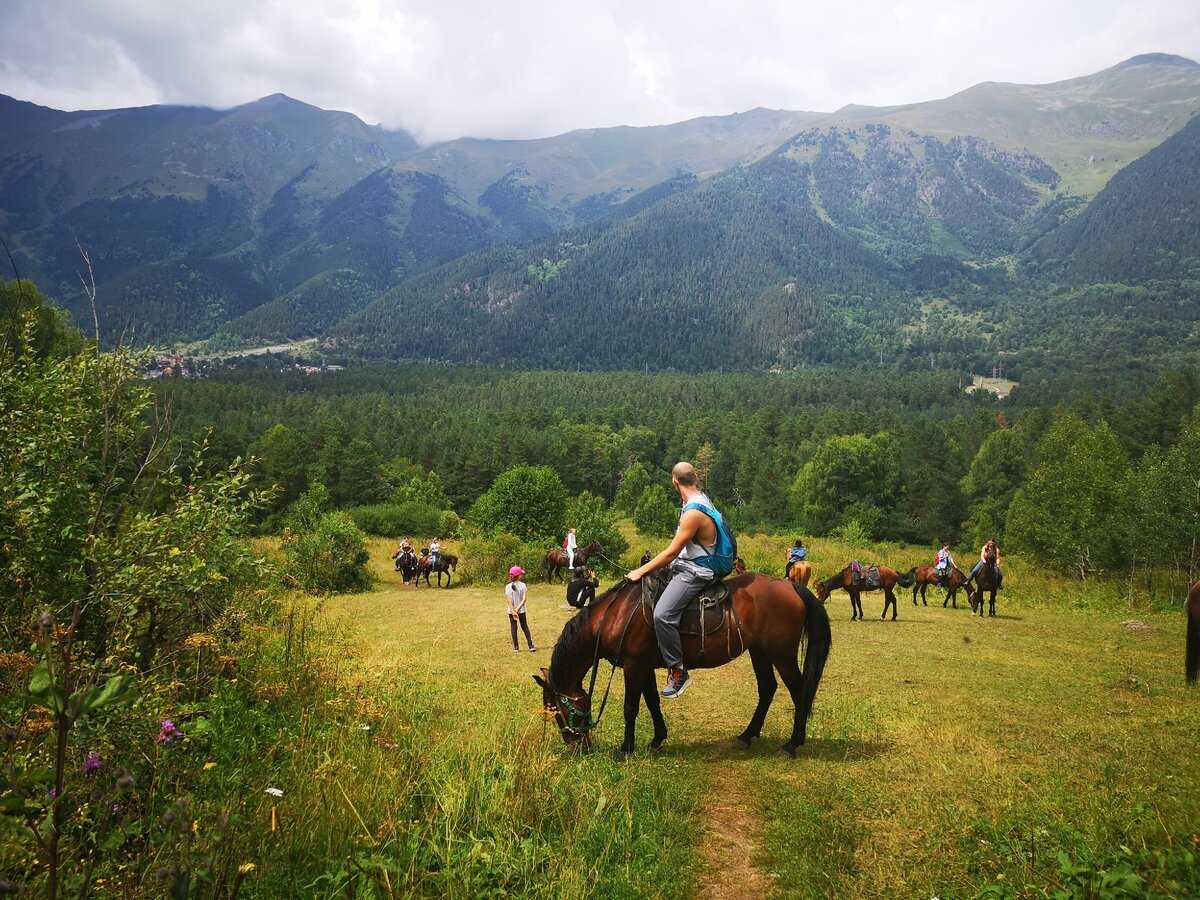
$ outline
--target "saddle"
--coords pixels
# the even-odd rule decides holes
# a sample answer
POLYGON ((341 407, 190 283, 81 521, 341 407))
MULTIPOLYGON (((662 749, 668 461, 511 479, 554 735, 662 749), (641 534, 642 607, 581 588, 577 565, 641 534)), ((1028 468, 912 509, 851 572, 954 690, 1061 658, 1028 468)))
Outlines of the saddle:
POLYGON ((879 588, 880 580, 879 566, 875 564, 860 568, 860 575, 856 584, 859 587, 871 590, 879 588))
MULTIPOLYGON (((705 637, 721 630, 731 609, 731 590, 723 580, 717 580, 690 601, 681 618, 679 626, 681 635, 705 637)), ((643 603, 653 609, 670 579, 670 573, 662 570, 644 576, 641 581, 643 603)))

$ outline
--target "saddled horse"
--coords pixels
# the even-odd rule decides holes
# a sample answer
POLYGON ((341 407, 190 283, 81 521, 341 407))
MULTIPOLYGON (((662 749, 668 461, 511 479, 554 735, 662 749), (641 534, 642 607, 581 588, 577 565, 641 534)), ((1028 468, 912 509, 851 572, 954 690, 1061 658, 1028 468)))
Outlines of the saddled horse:
POLYGON ((1191 585, 1186 605, 1187 620, 1186 641, 1186 679, 1189 684, 1195 684, 1200 673, 1200 580, 1191 585))
MULTIPOLYGON (((752 574, 725 579, 730 592, 720 626, 708 631, 700 618, 700 634, 683 634, 684 663, 691 669, 719 667, 749 651, 758 686, 758 704, 748 725, 736 740, 746 748, 759 736, 777 686, 776 672, 789 690, 795 708, 791 736, 779 749, 793 758, 806 736, 806 727, 831 644, 830 621, 823 605, 806 589, 774 577, 752 574), (798 656, 802 638, 808 638, 802 666, 798 656)), ((623 580, 566 623, 553 651, 550 667, 533 678, 542 687, 544 715, 556 722, 566 743, 585 748, 591 745, 592 732, 603 709, 603 701, 594 721, 592 695, 601 660, 622 668, 625 682, 624 738, 617 756, 633 753, 635 745, 635 722, 643 699, 650 713, 654 730, 649 749, 657 753, 667 736, 654 670, 664 667, 653 625, 653 610, 643 598, 642 584, 623 580), (591 672, 591 684, 585 689, 584 678, 591 672)))
POLYGON ((926 591, 929 586, 942 587, 946 592, 943 604, 944 609, 948 603, 953 603, 953 608, 957 609, 957 591, 967 585, 969 581, 968 576, 958 566, 953 566, 947 580, 943 583, 935 566, 923 565, 915 567, 906 574, 911 575, 916 579, 913 585, 913 605, 917 606, 917 596, 920 592, 921 605, 926 606, 926 591))
POLYGON ((885 593, 885 601, 881 619, 885 619, 890 604, 893 612, 892 621, 897 619, 897 605, 894 590, 897 585, 907 588, 914 584, 914 577, 911 572, 902 574, 891 568, 878 566, 878 583, 869 587, 866 580, 867 567, 861 567, 862 578, 855 580, 852 566, 848 565, 842 570, 828 579, 818 582, 816 596, 823 602, 831 595, 832 591, 841 588, 849 594, 852 605, 852 620, 864 618, 860 593, 881 590, 885 593))
POLYGON ((419 586, 419 582, 423 575, 427 587, 431 587, 430 580, 430 573, 437 573, 437 587, 442 588, 442 573, 446 575, 446 582, 445 587, 449 587, 451 583, 451 572, 455 570, 458 562, 458 557, 448 553, 439 553, 437 565, 431 565, 430 558, 427 554, 423 556, 418 561, 414 579, 414 586, 419 586))
MULTIPOLYGON (((542 574, 546 581, 552 581, 556 575, 560 582, 564 581, 562 571, 569 568, 568 554, 561 548, 554 548, 545 555, 542 566, 542 574)), ((574 555, 574 566, 586 566, 590 557, 597 554, 603 554, 603 546, 598 542, 594 540, 581 549, 577 549, 574 555)))
POLYGON ((803 587, 807 587, 811 578, 813 571, 812 565, 803 560, 797 560, 787 564, 785 574, 786 578, 796 584, 803 587))
POLYGON ((392 555, 395 571, 402 573, 402 580, 404 584, 408 584, 413 579, 417 572, 419 560, 416 553, 411 550, 406 550, 402 551, 398 549, 392 555))
POLYGON ((972 612, 982 617, 985 613, 984 594, 988 592, 987 615, 991 617, 996 616, 996 597, 1000 584, 1000 578, 994 558, 989 558, 973 577, 975 586, 973 590, 968 587, 972 612))

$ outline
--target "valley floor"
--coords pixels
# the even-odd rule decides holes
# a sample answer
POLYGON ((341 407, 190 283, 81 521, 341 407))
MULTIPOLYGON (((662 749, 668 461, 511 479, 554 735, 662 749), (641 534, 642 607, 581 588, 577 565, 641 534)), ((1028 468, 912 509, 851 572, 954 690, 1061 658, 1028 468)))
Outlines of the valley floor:
MULTIPOLYGON (((567 618, 562 587, 531 583, 529 617, 539 652, 511 652, 503 594, 498 587, 404 588, 389 570, 383 541, 372 545, 381 583, 372 593, 332 598, 324 606, 328 619, 347 629, 360 654, 351 667, 364 686, 419 684, 436 693, 440 713, 430 741, 486 741, 523 727, 590 786, 588 768, 614 789, 660 798, 680 824, 629 843, 629 878, 618 886, 592 885, 597 894, 718 897, 764 893, 788 897, 847 896, 960 897, 1044 896, 1056 888, 1081 890, 1088 879, 1128 869, 1169 894, 1174 860, 1200 842, 1200 695, 1185 689, 1182 676, 1182 615, 1138 614, 1149 628, 1129 627, 1122 616, 1041 608, 1001 595, 999 618, 982 620, 940 604, 917 608, 902 595, 899 622, 879 622, 882 595, 867 595, 865 622, 851 622, 844 593, 830 599, 835 640, 806 744, 796 761, 774 755, 790 724, 791 703, 780 690, 760 742, 749 752, 732 751, 725 742, 744 728, 755 703, 754 677, 747 657, 719 670, 698 672, 687 696, 663 706, 671 732, 663 755, 614 765, 605 754, 621 739, 620 674, 613 686, 615 701, 598 733, 601 753, 571 761, 553 729, 540 724, 540 693, 529 676, 548 663, 551 648, 567 618), (656 855, 689 861, 668 867, 653 864, 656 855)), ((636 803, 611 820, 611 829, 639 829, 642 824, 636 803)), ((638 745, 649 739, 649 719, 642 710, 638 745)), ((612 814, 602 798, 594 815, 612 814)))

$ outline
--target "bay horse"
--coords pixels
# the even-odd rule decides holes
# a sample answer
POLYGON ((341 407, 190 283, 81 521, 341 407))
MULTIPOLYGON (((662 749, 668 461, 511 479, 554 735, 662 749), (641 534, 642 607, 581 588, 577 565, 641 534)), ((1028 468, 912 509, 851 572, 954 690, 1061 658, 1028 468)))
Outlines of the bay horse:
POLYGON ((1000 580, 997 571, 995 558, 989 558, 974 576, 975 590, 968 588, 971 608, 973 614, 977 613, 981 617, 985 615, 984 593, 988 593, 987 616, 996 617, 996 598, 1000 580))
MULTIPOLYGON (((732 594, 722 627, 704 637, 683 635, 684 660, 689 669, 721 667, 748 650, 757 682, 758 702, 749 724, 736 740, 747 749, 759 735, 777 687, 776 672, 787 688, 795 705, 792 732, 780 751, 795 758, 797 747, 805 742, 807 724, 832 642, 830 622, 825 608, 809 590, 771 576, 748 574, 725 579, 732 594), (808 638, 802 666, 798 656, 802 638, 808 638)), ((654 670, 664 667, 653 625, 653 611, 643 599, 641 584, 623 579, 567 622, 554 648, 549 668, 532 677, 541 688, 545 718, 556 722, 565 743, 587 749, 605 702, 592 720, 592 692, 602 659, 622 668, 625 684, 623 741, 616 755, 621 759, 635 750, 635 721, 644 699, 654 725, 649 751, 659 752, 667 736, 654 670), (583 680, 591 670, 591 685, 585 690, 583 680)))
MULTIPOLYGON (((930 585, 943 587, 946 592, 942 608, 946 608, 948 603, 953 602, 953 608, 957 609, 957 591, 970 583, 968 577, 957 565, 953 566, 946 584, 942 585, 935 567, 928 565, 916 566, 906 574, 913 576, 915 580, 913 587, 913 605, 917 606, 917 596, 919 591, 921 599, 921 605, 926 606, 926 590, 930 585)), ((967 593, 971 592, 968 587, 967 593)))
MULTIPOLYGON (((564 581, 562 573, 564 569, 568 569, 568 555, 563 548, 554 548, 548 552, 544 558, 542 566, 542 576, 551 583, 556 575, 560 582, 564 581)), ((603 546, 598 542, 594 540, 583 548, 575 551, 573 563, 577 566, 586 565, 590 557, 596 554, 603 554, 603 546)))
POLYGON ((807 588, 813 572, 813 567, 807 561, 801 560, 797 560, 788 564, 786 568, 785 575, 789 580, 798 585, 807 588))
POLYGON ((415 552, 411 550, 402 551, 398 549, 393 553, 391 558, 395 561, 394 566, 394 570, 402 574, 402 580, 404 584, 408 584, 415 576, 417 572, 419 561, 415 552))
POLYGON ((1186 675, 1187 683, 1194 685, 1200 675, 1200 580, 1191 585, 1186 604, 1187 621, 1186 640, 1186 675))
POLYGON ((442 588, 442 574, 444 573, 447 579, 445 587, 451 587, 451 572, 455 570, 458 562, 458 557, 452 554, 440 553, 436 566, 431 566, 429 556, 422 556, 418 561, 413 583, 414 587, 419 586, 419 582, 422 576, 424 577, 427 587, 431 587, 430 580, 430 573, 437 573, 437 587, 442 588))
MULTIPOLYGON (((821 602, 825 602, 833 591, 840 588, 849 594, 852 605, 852 620, 862 620, 864 616, 861 601, 861 593, 877 590, 882 590, 886 596, 881 619, 885 619, 889 605, 893 610, 892 621, 897 619, 897 605, 894 589, 897 585, 906 588, 913 586, 914 577, 912 572, 901 574, 894 569, 878 565, 879 579, 878 586, 868 588, 864 582, 854 582, 852 566, 847 565, 843 570, 823 581, 818 581, 816 596, 821 602)), ((865 574, 866 566, 860 570, 865 574)))

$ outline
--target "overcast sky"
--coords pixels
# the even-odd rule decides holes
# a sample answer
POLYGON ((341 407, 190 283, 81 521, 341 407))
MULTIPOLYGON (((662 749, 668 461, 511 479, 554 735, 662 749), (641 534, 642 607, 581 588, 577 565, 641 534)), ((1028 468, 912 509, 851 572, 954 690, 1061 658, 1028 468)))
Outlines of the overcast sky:
POLYGON ((1140 52, 1165 51, 1200 59, 1200 2, 1196 0, 939 0, 803 2, 705 2, 701 0, 341 0, 199 0, 4 0, 0 29, 0 92, 64 109, 117 107, 157 103, 192 103, 227 107, 278 91, 326 108, 350 110, 369 122, 406 128, 426 142, 459 136, 538 137, 584 127, 655 124, 764 106, 829 111, 848 103, 889 104, 937 98, 985 80, 1046 82, 1096 71, 1140 52))

